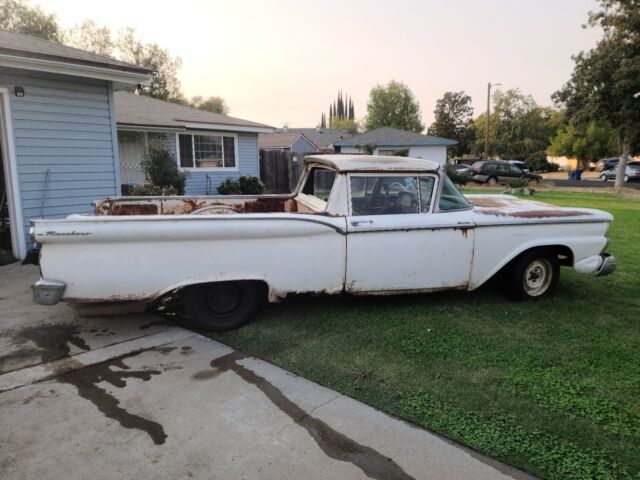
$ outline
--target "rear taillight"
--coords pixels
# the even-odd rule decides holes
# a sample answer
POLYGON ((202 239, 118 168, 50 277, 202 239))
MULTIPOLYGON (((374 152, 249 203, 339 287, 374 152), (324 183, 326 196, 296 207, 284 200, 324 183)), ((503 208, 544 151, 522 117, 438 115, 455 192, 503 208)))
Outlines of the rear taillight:
POLYGON ((478 169, 474 169, 472 170, 475 175, 476 175, 480 174, 480 170, 478 169))

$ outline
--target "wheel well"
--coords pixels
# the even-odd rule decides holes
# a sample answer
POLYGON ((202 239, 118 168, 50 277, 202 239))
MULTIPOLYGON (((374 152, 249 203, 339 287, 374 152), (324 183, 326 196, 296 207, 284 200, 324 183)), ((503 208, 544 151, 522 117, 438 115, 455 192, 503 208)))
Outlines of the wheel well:
POLYGON ((160 305, 169 305, 173 306, 182 303, 185 290, 194 286, 212 283, 233 282, 251 283, 256 285, 259 289, 260 295, 265 297, 266 299, 269 292, 269 285, 265 280, 250 279, 246 280, 231 280, 207 281, 197 282, 175 288, 168 291, 154 298, 149 304, 150 307, 156 307, 160 305))
POLYGON ((512 259, 505 267, 509 266, 526 254, 528 254, 533 251, 543 251, 552 255, 557 259, 560 265, 565 266, 573 266, 573 253, 570 248, 564 245, 549 245, 547 246, 541 246, 530 248, 522 252, 512 259))

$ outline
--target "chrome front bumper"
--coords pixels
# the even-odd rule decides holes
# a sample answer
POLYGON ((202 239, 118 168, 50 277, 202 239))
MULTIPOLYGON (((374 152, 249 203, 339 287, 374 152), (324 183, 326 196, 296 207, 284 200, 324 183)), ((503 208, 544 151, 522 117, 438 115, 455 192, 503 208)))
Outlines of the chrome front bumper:
POLYGON ((597 272, 597 276, 604 276, 610 274, 615 271, 616 265, 616 261, 615 257, 609 254, 605 253, 601 255, 603 261, 597 272))
POLYGON ((42 278, 32 285, 33 299, 35 303, 43 305, 54 305, 58 303, 62 297, 66 288, 66 283, 54 280, 48 280, 42 278))

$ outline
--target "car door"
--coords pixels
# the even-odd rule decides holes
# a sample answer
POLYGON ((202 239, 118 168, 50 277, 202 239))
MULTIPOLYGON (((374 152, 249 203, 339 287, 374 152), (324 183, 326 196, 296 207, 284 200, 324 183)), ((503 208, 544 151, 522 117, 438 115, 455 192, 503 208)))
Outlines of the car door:
POLYGON ((513 177, 511 169, 511 165, 505 162, 506 163, 501 163, 496 165, 496 169, 499 182, 505 182, 509 180, 513 177))
POLYGON ((434 202, 438 180, 437 175, 353 174, 349 177, 350 210, 347 223, 346 292, 368 292, 419 291, 453 288, 466 289, 469 280, 473 248, 473 224, 469 209, 462 209, 442 211, 434 202))

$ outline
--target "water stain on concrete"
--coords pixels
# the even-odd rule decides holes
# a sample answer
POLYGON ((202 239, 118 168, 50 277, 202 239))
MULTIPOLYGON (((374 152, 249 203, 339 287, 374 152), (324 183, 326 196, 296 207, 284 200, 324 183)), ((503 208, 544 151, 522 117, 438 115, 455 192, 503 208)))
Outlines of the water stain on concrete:
POLYGON ((120 401, 106 390, 98 385, 102 382, 106 382, 117 388, 123 388, 127 386, 127 379, 136 379, 148 381, 155 375, 159 375, 162 371, 156 370, 132 370, 124 363, 124 359, 140 354, 142 352, 135 352, 114 359, 104 363, 94 365, 68 373, 57 378, 59 382, 73 385, 77 390, 79 395, 94 404, 99 411, 109 418, 116 420, 124 428, 140 430, 148 434, 154 444, 160 445, 165 443, 167 436, 162 425, 156 422, 129 412, 120 405, 120 401))
POLYGON ((79 326, 72 324, 45 324, 37 326, 24 328, 11 335, 12 344, 23 347, 8 354, 0 356, 0 373, 4 373, 38 363, 46 363, 69 356, 71 349, 70 344, 85 351, 91 350, 89 346, 79 335, 81 331, 79 326))
MULTIPOLYGON (((325 454, 333 459, 352 463, 363 471, 368 477, 379 480, 413 480, 413 478, 391 459, 371 448, 360 444, 337 431, 319 419, 310 415, 287 397, 275 386, 251 370, 237 363, 237 361, 249 357, 238 352, 234 352, 212 361, 211 366, 216 369, 218 374, 229 370, 235 373, 247 382, 257 387, 279 409, 288 416, 297 424, 305 429, 325 454)), ((199 372, 195 375, 204 376, 204 372, 199 372)), ((213 378, 218 375, 214 375, 207 378, 213 378)))

